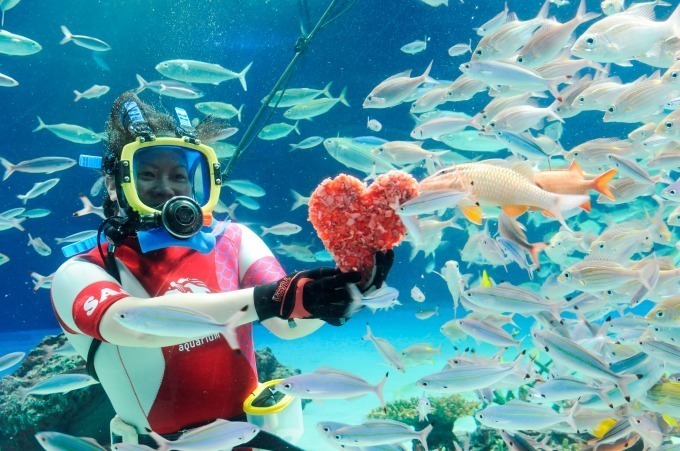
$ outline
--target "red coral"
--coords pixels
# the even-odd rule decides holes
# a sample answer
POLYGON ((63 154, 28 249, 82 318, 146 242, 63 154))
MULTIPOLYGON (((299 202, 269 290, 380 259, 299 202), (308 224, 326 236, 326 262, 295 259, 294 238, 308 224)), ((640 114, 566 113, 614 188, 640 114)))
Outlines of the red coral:
POLYGON ((418 183, 411 175, 400 171, 391 171, 377 177, 375 181, 369 186, 352 176, 342 174, 333 179, 325 179, 311 195, 309 206, 309 218, 327 250, 331 253, 338 267, 345 271, 354 270, 361 271, 366 279, 373 268, 373 253, 386 250, 400 243, 407 229, 391 206, 402 203, 418 195, 418 183), (333 199, 333 204, 328 203, 328 199, 333 199))

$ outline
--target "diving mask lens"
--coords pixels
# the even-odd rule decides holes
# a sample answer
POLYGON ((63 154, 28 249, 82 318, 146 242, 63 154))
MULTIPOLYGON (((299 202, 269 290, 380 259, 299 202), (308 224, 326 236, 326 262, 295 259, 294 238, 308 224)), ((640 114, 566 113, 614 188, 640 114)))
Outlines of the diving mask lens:
POLYGON ((160 210, 167 201, 176 196, 184 196, 194 200, 200 208, 208 203, 210 196, 210 167, 207 159, 201 152, 191 149, 177 146, 159 145, 137 149, 132 159, 136 192, 140 202, 152 209, 160 210))

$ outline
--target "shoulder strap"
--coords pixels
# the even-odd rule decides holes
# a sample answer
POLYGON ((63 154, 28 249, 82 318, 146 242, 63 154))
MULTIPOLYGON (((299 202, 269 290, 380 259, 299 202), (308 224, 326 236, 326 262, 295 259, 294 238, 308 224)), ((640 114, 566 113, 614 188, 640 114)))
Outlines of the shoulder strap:
MULTIPOLYGON (((86 373, 99 382, 99 379, 95 368, 94 361, 95 355, 97 351, 102 343, 102 341, 95 338, 92 338, 86 361, 86 373)), ((109 249, 105 259, 105 267, 106 271, 120 283, 121 283, 120 273, 116 264, 113 250, 109 249)))

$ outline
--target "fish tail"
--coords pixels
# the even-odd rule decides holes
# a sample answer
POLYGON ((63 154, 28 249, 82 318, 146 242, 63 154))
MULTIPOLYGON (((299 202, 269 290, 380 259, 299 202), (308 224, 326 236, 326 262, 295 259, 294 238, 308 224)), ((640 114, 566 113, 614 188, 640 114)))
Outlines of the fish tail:
POLYGON ((82 93, 76 90, 73 90, 74 94, 76 94, 76 99, 75 97, 74 102, 76 102, 82 98, 82 93))
POLYGON ((247 91, 246 77, 245 79, 246 74, 251 67, 253 63, 251 62, 248 66, 239 73, 237 77, 239 80, 245 92, 246 91, 247 91))
POLYGON ((637 380, 642 378, 644 376, 641 374, 627 374, 623 375, 619 375, 617 379, 616 384, 619 388, 626 401, 630 402, 631 399, 629 391, 629 384, 637 380))
POLYGON ((147 82, 138 74, 136 74, 136 78, 139 84, 138 89, 137 87, 134 91, 136 95, 143 91, 147 88, 147 82))
POLYGON ((147 428, 146 429, 147 434, 155 441, 158 446, 158 451, 168 451, 171 447, 171 442, 155 432, 147 428))
POLYGON ((293 206, 291 207, 291 211, 296 209, 304 205, 306 205, 305 200, 302 195, 297 192, 296 191, 291 189, 291 193, 293 194, 294 200, 293 206))
POLYGON ((580 433, 580 432, 575 422, 575 417, 576 411, 580 409, 578 399, 571 408, 568 414, 565 419, 565 420, 574 430, 577 434, 580 433))
POLYGON ((263 237, 269 233, 269 229, 268 229, 264 226, 260 226, 262 230, 263 233, 262 233, 261 237, 263 237))
POLYGON ((541 9, 536 17, 536 19, 542 19, 544 20, 548 18, 550 2, 550 0, 546 0, 541 9))
POLYGON ((299 121, 300 120, 296 121, 293 127, 293 130, 299 135, 301 134, 298 128, 299 121))
POLYGON ((28 394, 28 389, 24 387, 18 387, 17 389, 18 395, 19 393, 21 403, 23 404, 25 401, 29 393, 28 394))
POLYGON ((545 242, 535 242, 537 243, 532 243, 529 249, 529 253, 531 258, 537 269, 540 269, 539 257, 539 253, 545 249, 549 244, 545 242))
POLYGON ((581 0, 575 19, 577 23, 581 24, 594 19, 600 16, 602 14, 593 12, 588 13, 586 10, 586 0, 581 0))
POLYGON ((605 402, 612 410, 614 407, 613 403, 611 400, 608 395, 608 391, 609 391, 611 387, 604 386, 598 390, 598 394, 604 403, 605 402))
POLYGON ((371 340, 373 337, 369 324, 367 322, 367 330, 366 334, 361 338, 364 340, 371 340))
POLYGON ((384 400, 383 394, 383 390, 385 382, 386 382, 389 375, 389 372, 387 372, 381 381, 374 387, 375 389, 376 394, 378 397, 382 407, 385 412, 386 410, 386 404, 384 400))
POLYGON ((611 169, 593 179, 593 186, 595 190, 609 198, 609 199, 614 200, 614 196, 607 185, 612 179, 616 176, 617 172, 615 169, 611 169))
POLYGON ((561 103, 561 97, 558 97, 554 103, 547 107, 548 111, 548 116, 562 123, 564 123, 564 119, 558 115, 555 109, 556 108, 558 103, 561 103))
POLYGON ((322 93, 325 97, 330 98, 333 96, 330 93, 330 87, 331 87, 333 82, 331 81, 326 85, 322 91, 322 93))
POLYGON ((73 35, 70 32, 66 27, 62 25, 61 28, 62 33, 64 34, 64 38, 60 41, 60 44, 65 44, 72 40, 73 35))
POLYGON ((37 118, 39 122, 39 126, 34 129, 33 132, 36 132, 45 128, 46 128, 46 125, 38 115, 37 118))
POLYGON ((418 439, 421 443, 425 450, 426 451, 428 451, 427 440, 428 435, 429 435, 433 428, 433 424, 430 424, 420 431, 418 431, 418 439))
POLYGON ((241 355, 240 344, 237 336, 236 329, 239 325, 243 323, 242 318, 247 314, 248 304, 236 312, 224 323, 224 327, 223 334, 229 345, 235 353, 241 355))
POLYGON ((244 104, 243 103, 237 112, 237 117, 239 122, 243 121, 242 120, 241 118, 243 107, 244 109, 244 104))
POLYGON ((350 105, 346 99, 346 95, 347 87, 344 87, 342 91, 338 99, 339 99, 339 101, 345 105, 345 106, 350 107, 350 105))
POLYGON ((671 15, 667 20, 667 21, 670 25, 672 30, 675 35, 680 35, 680 4, 679 4, 671 15))
POLYGON ((433 62, 433 59, 429 64, 425 71, 421 76, 422 82, 425 82, 428 78, 433 62))
POLYGON ((5 170, 5 173, 2 180, 4 181, 5 180, 16 170, 16 166, 11 163, 7 160, 1 157, 0 158, 0 163, 4 166, 5 170))
POLYGON ((656 285, 658 281, 660 272, 658 264, 653 261, 646 265, 640 270, 639 275, 640 282, 647 290, 651 291, 656 285))
POLYGON ((17 195, 17 198, 23 201, 23 205, 26 205, 28 198, 26 195, 20 194, 21 195, 17 195))
MULTIPOLYGON (((16 220, 14 227, 23 232, 25 232, 25 230, 21 225, 21 223, 25 221, 29 217, 23 217, 16 220)), ((30 234, 29 235, 30 237, 30 234)))

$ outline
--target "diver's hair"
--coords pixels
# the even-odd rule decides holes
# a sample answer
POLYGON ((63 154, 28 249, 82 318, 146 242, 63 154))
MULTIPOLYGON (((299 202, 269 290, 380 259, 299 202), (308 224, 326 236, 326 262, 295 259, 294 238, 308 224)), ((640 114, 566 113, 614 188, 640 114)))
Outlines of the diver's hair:
MULTIPOLYGON (((107 137, 105 156, 114 156, 117 161, 120 157, 124 146, 136 140, 137 136, 125 128, 122 121, 124 105, 130 101, 136 102, 154 134, 158 136, 167 135, 175 136, 177 128, 173 116, 157 109, 151 105, 141 101, 134 91, 126 91, 114 101, 105 129, 107 137)), ((199 139, 209 139, 225 126, 225 122, 209 116, 196 126, 196 131, 199 139)), ((111 200, 105 191, 103 207, 107 218, 118 214, 117 204, 111 200)), ((104 164, 106 157, 102 163, 104 164)))
MULTIPOLYGON (((125 103, 132 101, 136 102, 153 132, 157 135, 170 134, 174 135, 175 131, 175 125, 172 117, 167 114, 158 111, 152 106, 141 101, 137 95, 132 91, 126 91, 115 100, 105 127, 107 137, 105 155, 102 164, 105 164, 107 157, 114 156, 117 161, 120 157, 124 146, 135 141, 137 137, 124 127, 122 114, 125 103)), ((106 218, 118 215, 118 205, 109 198, 108 191, 105 191, 104 196, 103 208, 106 218)))
POLYGON ((106 124, 107 142, 106 153, 115 155, 116 159, 120 158, 121 153, 124 146, 134 141, 138 137, 129 130, 124 128, 122 111, 123 112, 125 103, 132 101, 136 102, 154 134, 159 135, 170 134, 174 136, 176 128, 173 118, 168 114, 158 111, 152 106, 141 101, 133 91, 127 91, 120 96, 115 100, 106 124))

